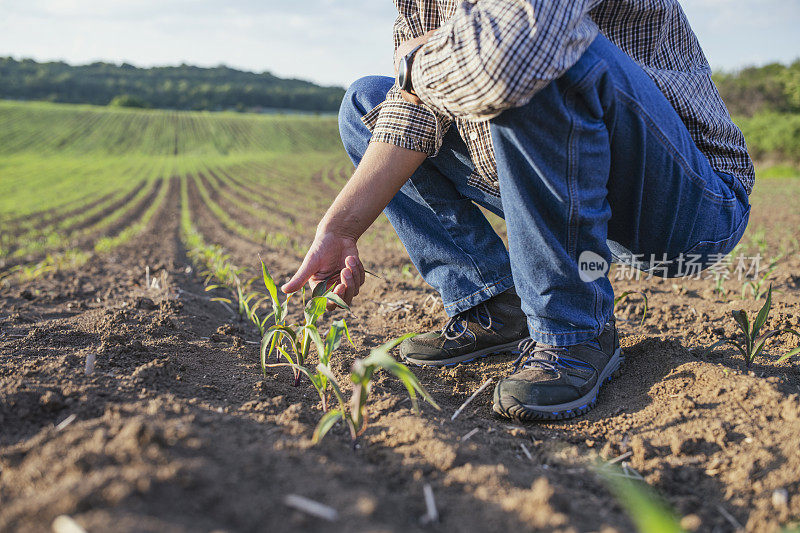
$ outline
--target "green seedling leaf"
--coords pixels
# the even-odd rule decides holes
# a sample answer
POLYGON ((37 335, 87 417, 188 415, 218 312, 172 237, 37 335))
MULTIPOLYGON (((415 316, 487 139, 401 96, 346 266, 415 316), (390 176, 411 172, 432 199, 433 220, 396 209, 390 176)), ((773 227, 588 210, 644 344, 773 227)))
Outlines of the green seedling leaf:
POLYGON ((756 290, 754 285, 752 281, 746 281, 742 286, 741 294, 741 298, 743 301, 746 297, 746 293, 748 288, 750 289, 752 294, 754 295, 756 294, 756 290))
POLYGON ((723 339, 714 343, 710 346, 701 354, 703 357, 712 352, 716 348, 723 345, 730 345, 738 349, 742 354, 747 361, 748 355, 744 348, 739 344, 731 340, 727 339, 723 339))
POLYGON ((663 503, 650 486, 642 482, 627 479, 618 468, 600 467, 598 471, 628 514, 636 525, 638 531, 650 533, 680 533, 684 531, 677 518, 669 507, 663 503))
MULTIPOLYGON (((800 337, 800 332, 797 331, 791 328, 784 328, 777 330, 773 330, 762 335, 759 340, 764 339, 761 341, 761 345, 763 348, 763 342, 767 340, 768 338, 785 333, 789 333, 795 336, 800 337)), ((779 363, 787 359, 800 352, 800 348, 795 348, 777 360, 778 364, 779 363)))
POLYGON ((777 330, 773 330, 762 335, 757 339, 754 342, 748 362, 748 367, 750 366, 757 356, 761 354, 767 340, 781 331, 777 330))
POLYGON ((268 271, 262 259, 259 257, 261 263, 263 280, 272 302, 276 317, 283 317, 284 315, 281 304, 278 299, 278 288, 268 271))
POLYGON ((746 337, 750 337, 751 331, 749 321, 747 314, 742 309, 737 311, 733 311, 732 314, 733 318, 734 318, 746 337))
POLYGON ((800 347, 797 347, 788 352, 777 360, 778 363, 780 363, 791 358, 792 357, 798 354, 800 354, 800 347))
POLYGON ((283 356, 288 362, 288 365, 292 367, 295 370, 304 371, 304 367, 295 362, 291 356, 282 346, 278 345, 276 348, 283 356))
POLYGON ((306 305, 304 309, 305 320, 307 324, 314 324, 321 315, 326 311, 327 301, 325 297, 312 297, 306 305))
POLYGON ((772 293, 772 289, 771 284, 767 294, 766 300, 764 305, 759 312, 753 324, 752 331, 750 338, 755 339, 758 335, 760 330, 766 322, 771 308, 772 301, 771 297, 772 293))
POLYGON ((262 373, 266 375, 266 360, 268 355, 271 355, 272 351, 274 347, 274 343, 273 339, 277 333, 274 331, 270 331, 263 336, 261 341, 260 348, 260 361, 262 369, 262 373), (269 354, 267 352, 269 347, 269 354))
POLYGON ((317 445, 327 433, 337 422, 343 418, 343 412, 339 409, 333 409, 324 414, 320 420, 312 436, 312 442, 317 445))
POLYGON ((626 300, 632 295, 638 295, 642 297, 644 301, 644 305, 641 323, 643 325, 647 315, 648 309, 648 299, 646 295, 642 292, 638 291, 625 291, 620 295, 615 298, 613 304, 615 308, 619 302, 626 300))
POLYGON ((256 301, 253 305, 253 309, 257 309, 267 301, 271 299, 271 297, 269 296, 264 296, 256 300, 256 301))
POLYGON ((297 343, 297 335, 295 331, 291 328, 287 326, 278 324, 280 325, 275 325, 271 326, 268 332, 278 332, 283 335, 286 335, 291 341, 293 345, 297 343))
MULTIPOLYGON (((273 325, 262 338, 260 348, 260 355, 262 371, 265 372, 267 358, 275 347, 281 336, 285 335, 291 340, 292 346, 295 346, 296 340, 295 332, 286 326, 273 325), (269 346, 269 353, 267 353, 267 349, 269 346)), ((277 346, 279 350, 282 347, 277 346)))
POLYGON ((350 307, 346 304, 342 298, 332 292, 328 292, 325 296, 326 299, 331 301, 337 306, 351 313, 350 307))
POLYGON ((408 333, 398 338, 391 340, 376 348, 371 351, 370 355, 377 353, 383 353, 388 354, 391 350, 397 346, 406 339, 411 338, 418 334, 412 333, 408 333))
POLYGON ((218 302, 222 302, 230 304, 232 304, 232 302, 230 299, 222 297, 214 297, 216 298, 211 298, 210 302, 211 301, 218 302))
POLYGON ((337 275, 332 275, 323 282, 320 283, 315 286, 312 293, 312 298, 324 296, 328 290, 330 286, 332 281, 336 279, 337 275))
POLYGON ((283 324, 288 316, 289 307, 289 303, 293 295, 294 294, 289 294, 284 302, 283 306, 276 310, 275 309, 276 323, 283 324))
POLYGON ((254 282, 257 279, 255 278, 251 278, 243 284, 243 291, 247 291, 254 282))
POLYGON ((341 389, 335 376, 329 368, 322 364, 318 364, 316 368, 318 372, 326 376, 331 384, 332 389, 343 412, 344 412, 345 401, 341 389))
POLYGON ((419 412, 419 406, 416 398, 417 392, 429 403, 438 410, 440 407, 421 384, 415 374, 404 365, 396 361, 391 355, 384 353, 379 353, 370 363, 375 365, 395 375, 405 386, 412 401, 415 412, 419 412))
POLYGON ((318 330, 315 325, 309 324, 301 328, 301 331, 305 331, 315 344, 321 363, 324 356, 325 350, 325 345, 318 330))
MULTIPOLYGON (((330 360, 330 355, 338 348, 341 343, 343 336, 347 329, 346 323, 342 319, 333 323, 325 339, 324 352, 320 352, 320 354, 324 354, 325 364, 330 360)), ((323 355, 320 355, 322 359, 323 355)))
POLYGON ((257 293, 251 293, 241 298, 241 300, 245 305, 249 305, 249 303, 253 301, 258 295, 257 293))
POLYGON ((274 316, 274 311, 264 317, 260 322, 261 329, 262 328, 264 328, 266 323, 268 320, 270 318, 274 316))
POLYGON ((343 325, 344 331, 351 346, 355 347, 355 345, 350 335, 348 326, 347 325, 344 319, 339 320, 343 325))

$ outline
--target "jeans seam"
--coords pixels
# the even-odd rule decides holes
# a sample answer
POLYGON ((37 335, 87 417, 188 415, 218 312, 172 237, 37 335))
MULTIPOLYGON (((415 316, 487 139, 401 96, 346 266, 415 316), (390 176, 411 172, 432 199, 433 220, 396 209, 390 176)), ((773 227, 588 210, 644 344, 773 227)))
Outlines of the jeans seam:
POLYGON ((446 309, 454 306, 479 294, 496 286, 501 283, 501 282, 511 278, 513 279, 513 275, 508 275, 510 276, 505 276, 489 284, 484 283, 484 286, 480 289, 460 299, 444 305, 446 309))
MULTIPOLYGON (((575 147, 576 141, 579 136, 579 130, 576 126, 575 115, 575 97, 577 90, 594 84, 594 74, 604 66, 603 62, 598 61, 583 77, 565 92, 565 102, 574 113, 570 113, 571 120, 569 140, 567 145, 569 153, 568 158, 569 163, 567 184, 570 196, 570 208, 568 224, 568 253, 577 261, 577 254, 580 208, 580 198, 576 190, 575 168, 579 168, 580 162, 575 160, 579 158, 579 151, 575 147)), ((602 327, 602 323, 599 318, 601 307, 600 291, 595 283, 590 283, 594 297, 594 319, 596 323, 596 328, 602 327)))
POLYGON ((572 330, 568 332, 561 333, 557 333, 541 331, 535 328, 530 325, 530 321, 528 321, 528 326, 531 331, 537 333, 544 335, 559 336, 564 336, 580 334, 585 333, 594 333, 598 329, 592 329, 572 330))
MULTIPOLYGON (((576 159, 578 151, 574 147, 577 131, 576 122, 574 118, 574 113, 570 113, 571 121, 569 139, 567 144, 568 158, 567 179, 566 179, 569 198, 569 207, 567 225, 567 239, 566 248, 568 253, 572 258, 577 260, 577 229, 578 224, 576 219, 579 215, 580 205, 580 201, 577 193, 574 173, 577 166, 576 159)), ((574 92, 571 90, 565 94, 565 102, 569 108, 574 110, 574 92)))

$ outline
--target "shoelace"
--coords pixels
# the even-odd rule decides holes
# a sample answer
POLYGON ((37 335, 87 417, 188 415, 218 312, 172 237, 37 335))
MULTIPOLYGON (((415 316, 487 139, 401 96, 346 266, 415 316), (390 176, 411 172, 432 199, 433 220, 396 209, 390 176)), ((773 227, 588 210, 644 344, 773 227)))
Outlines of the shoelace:
MULTIPOLYGON (((515 373, 521 368, 526 368, 537 367, 549 371, 555 372, 560 369, 587 370, 594 370, 591 364, 581 360, 569 357, 569 349, 566 347, 558 347, 546 345, 539 345, 531 339, 523 340, 519 345, 520 354, 514 362, 514 368, 513 372, 515 373)), ((582 344, 588 344, 598 349, 602 349, 598 341, 595 339, 582 344)))
POLYGON ((468 325, 471 318, 475 317, 477 323, 484 329, 491 330, 494 322, 488 307, 484 302, 476 306, 471 308, 450 318, 444 327, 442 331, 447 340, 455 340, 463 336, 468 330, 468 325), (486 316, 485 319, 478 309, 484 310, 486 316), (460 330, 456 330, 456 326, 460 326, 460 330))
POLYGON ((519 346, 520 354, 513 363, 513 372, 515 373, 521 368, 539 367, 545 370, 555 372, 560 365, 562 357, 569 354, 567 348, 544 345, 539 345, 532 339, 527 339, 520 342, 519 346), (545 354, 547 357, 541 357, 540 354, 545 354))

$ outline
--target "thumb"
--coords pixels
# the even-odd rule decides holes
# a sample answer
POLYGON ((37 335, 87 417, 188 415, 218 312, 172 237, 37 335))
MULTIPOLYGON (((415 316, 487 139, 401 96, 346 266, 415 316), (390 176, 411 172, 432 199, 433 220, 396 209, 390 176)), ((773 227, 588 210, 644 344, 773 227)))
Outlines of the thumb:
POLYGON ((292 293, 300 290, 317 271, 318 269, 316 257, 310 254, 305 257, 303 262, 297 271, 291 279, 280 288, 286 294, 292 293))

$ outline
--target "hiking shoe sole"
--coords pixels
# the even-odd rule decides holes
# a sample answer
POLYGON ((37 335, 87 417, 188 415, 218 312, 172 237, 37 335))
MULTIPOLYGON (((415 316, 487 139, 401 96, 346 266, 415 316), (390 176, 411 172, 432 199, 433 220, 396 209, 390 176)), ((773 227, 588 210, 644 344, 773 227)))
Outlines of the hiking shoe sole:
POLYGON ((617 348, 594 387, 584 396, 571 402, 555 405, 537 405, 525 404, 516 400, 516 398, 504 399, 504 403, 510 403, 510 405, 504 406, 499 405, 497 401, 493 402, 493 409, 496 413, 505 417, 521 421, 552 420, 567 420, 585 414, 595 407, 598 394, 603 385, 619 374, 619 370, 625 358, 620 348, 617 348))
POLYGON ((474 361, 474 360, 492 355, 504 353, 509 353, 518 348, 519 342, 526 339, 520 339, 506 344, 494 346, 466 354, 446 359, 431 360, 417 359, 412 356, 402 356, 403 360, 417 366, 427 366, 442 367, 453 366, 474 361))

